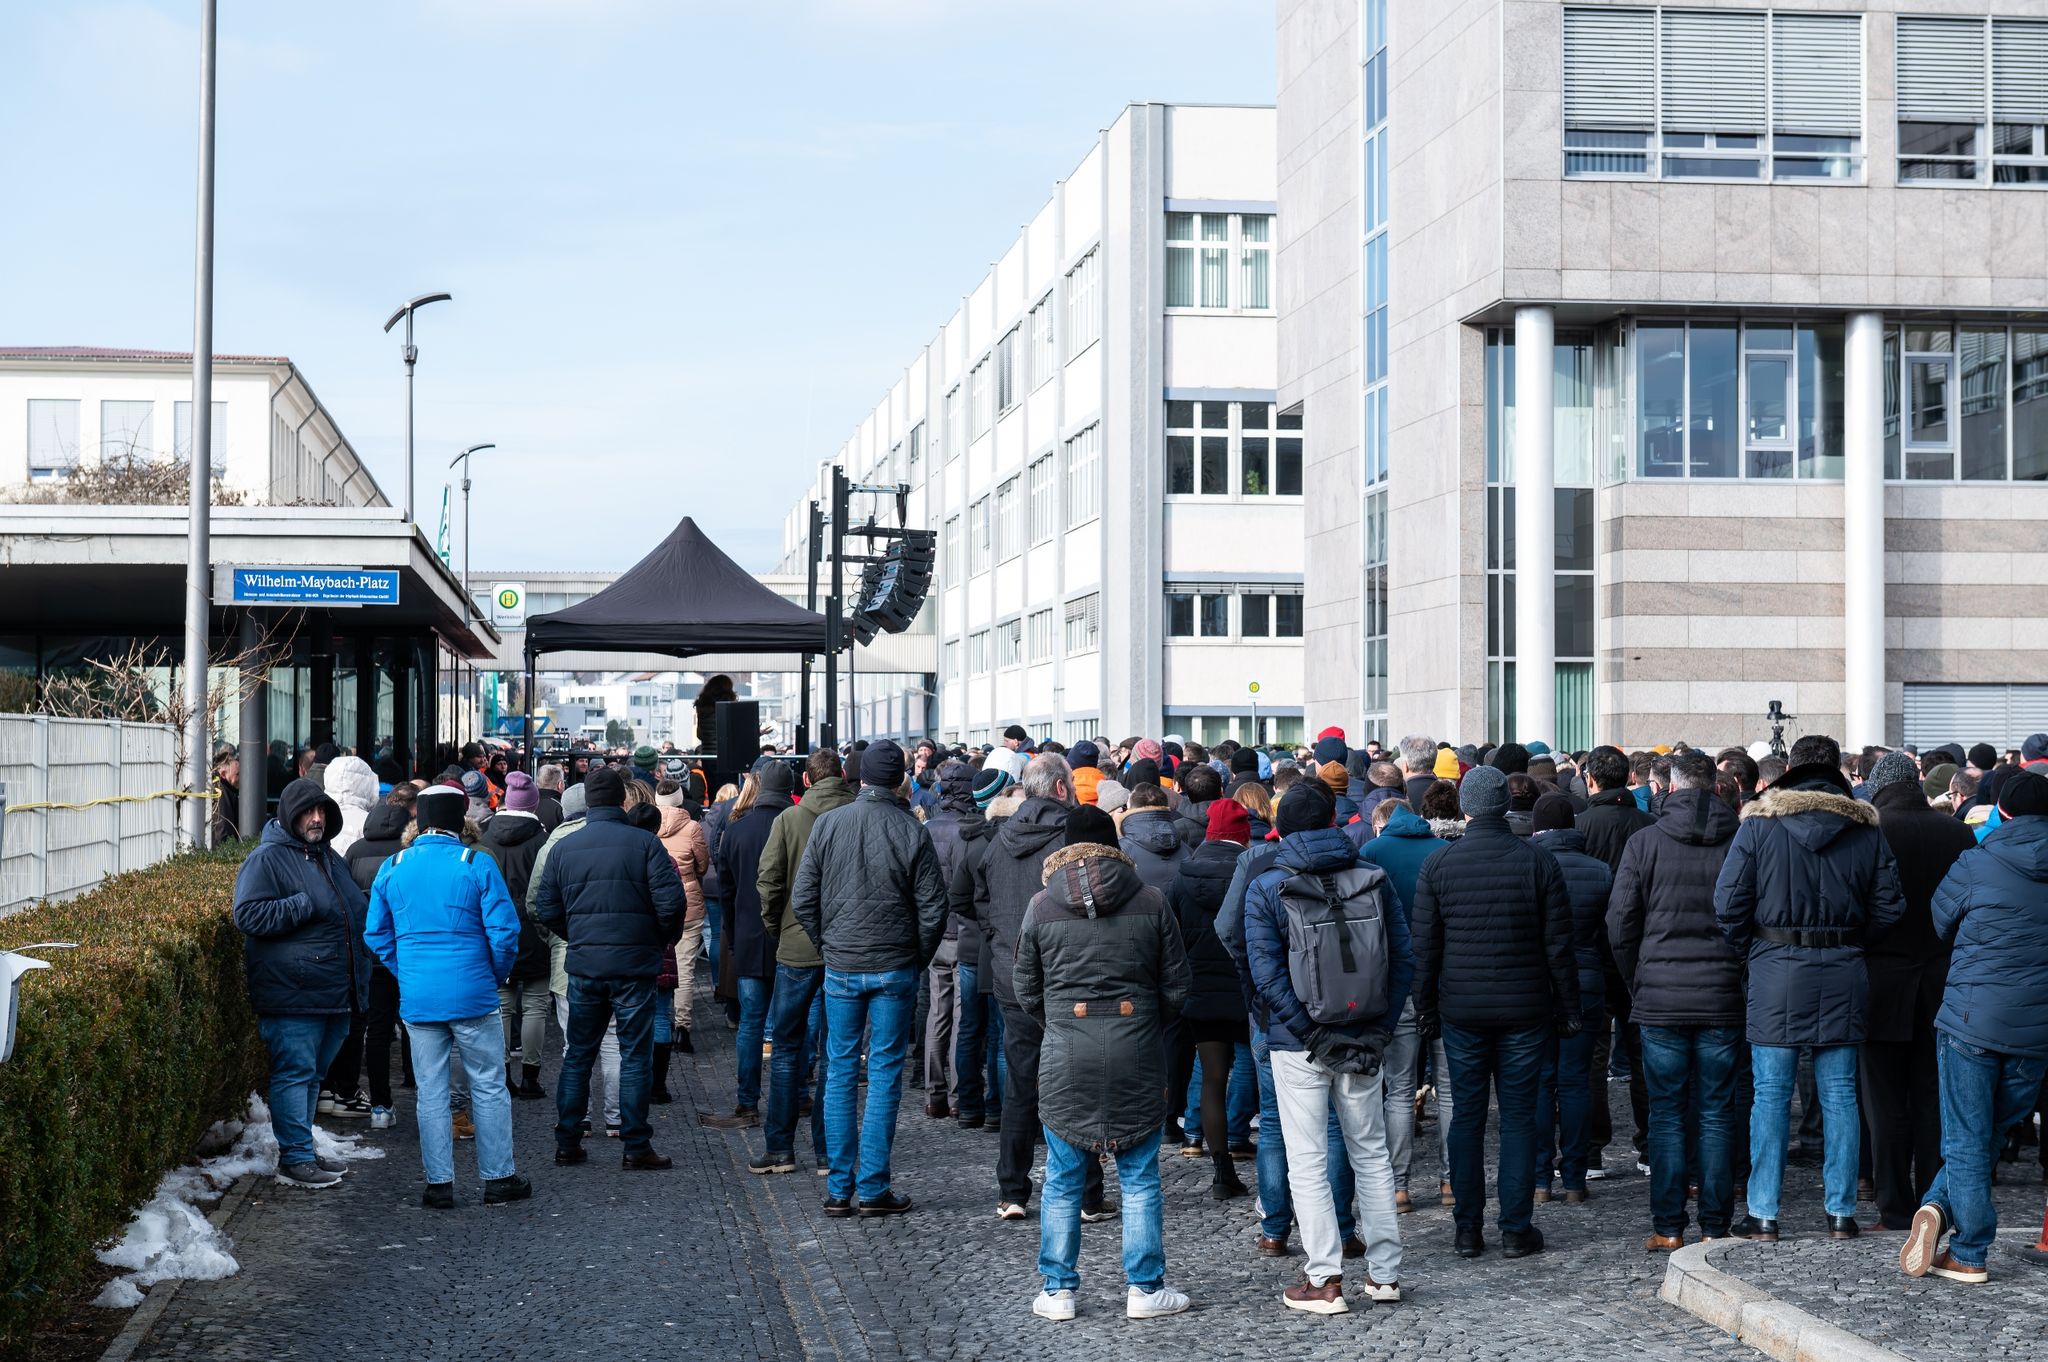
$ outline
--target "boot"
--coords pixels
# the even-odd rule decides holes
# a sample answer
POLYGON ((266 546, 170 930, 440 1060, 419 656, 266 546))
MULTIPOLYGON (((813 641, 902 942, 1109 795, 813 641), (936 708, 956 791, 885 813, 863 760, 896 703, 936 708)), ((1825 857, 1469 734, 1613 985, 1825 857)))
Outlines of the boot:
POLYGON ((515 1097, 523 1099, 543 1099, 548 1095, 539 1083, 540 1066, 536 1064, 521 1063, 521 1083, 514 1093, 515 1097))
POLYGON ((679 1053, 693 1056, 695 1052, 688 1027, 678 1026, 674 1028, 673 1049, 679 1053))
POLYGON ((506 1065, 506 1086, 509 1094, 516 1096, 518 1092, 519 1084, 515 1076, 515 1065, 508 1061, 506 1065))
POLYGON ((2019 1256, 2025 1261, 2040 1266, 2048 1266, 2048 1211, 2044 1211, 2043 1223, 2038 1241, 2034 1244, 2020 1249, 2019 1256))
POLYGON ((674 1101, 667 1084, 668 1072, 672 1047, 670 1043, 655 1043, 654 1048, 653 1066, 654 1088, 649 1100, 656 1104, 668 1104, 674 1101))

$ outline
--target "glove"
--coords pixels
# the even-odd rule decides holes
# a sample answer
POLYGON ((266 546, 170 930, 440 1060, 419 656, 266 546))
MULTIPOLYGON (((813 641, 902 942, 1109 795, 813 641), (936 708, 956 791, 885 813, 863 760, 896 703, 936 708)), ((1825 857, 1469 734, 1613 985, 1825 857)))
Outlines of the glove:
POLYGON ((1441 1022, 1435 1010, 1418 1009, 1416 1013, 1416 1028, 1418 1036, 1423 1042, 1431 1042, 1441 1037, 1441 1022))
POLYGON ((1563 1012, 1558 1014, 1554 1020, 1555 1034, 1560 1038, 1569 1038, 1577 1036, 1582 1032, 1584 1025, 1582 1017, 1577 1012, 1563 1012))

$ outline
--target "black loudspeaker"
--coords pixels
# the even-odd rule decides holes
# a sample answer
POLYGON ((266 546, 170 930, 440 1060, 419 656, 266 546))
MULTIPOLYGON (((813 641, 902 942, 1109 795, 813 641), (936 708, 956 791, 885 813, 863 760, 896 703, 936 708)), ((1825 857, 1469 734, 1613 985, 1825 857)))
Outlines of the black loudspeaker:
POLYGON ((759 702, 750 700, 717 701, 714 714, 714 734, 718 771, 728 773, 743 773, 751 769, 761 750, 759 702))

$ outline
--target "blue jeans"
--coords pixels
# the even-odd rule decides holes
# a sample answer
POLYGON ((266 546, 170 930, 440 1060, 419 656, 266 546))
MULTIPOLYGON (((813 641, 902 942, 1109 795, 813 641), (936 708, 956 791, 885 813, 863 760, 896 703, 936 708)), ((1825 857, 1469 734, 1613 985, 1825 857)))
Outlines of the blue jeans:
POLYGON ((673 1025, 676 990, 672 989, 664 990, 656 989, 652 1042, 657 1045, 670 1044, 673 1040, 673 1025))
POLYGON ((1740 1027, 1666 1027, 1643 1025, 1640 1029, 1640 1057, 1649 1099, 1648 1154, 1653 1227, 1658 1235, 1681 1238, 1687 1224, 1686 1198, 1689 1166, 1695 1170, 1699 1188, 1698 1221, 1703 1234, 1725 1237, 1732 1221, 1736 1077, 1741 1055, 1742 1036, 1740 1027), (1688 1137, 1696 1131, 1697 1159, 1688 1159, 1688 1137))
MULTIPOLYGON (((797 1114, 807 1083, 810 1057, 823 1044, 826 1025, 822 967, 794 967, 778 964, 769 1022, 772 1051, 768 1090, 763 1112, 763 1129, 766 1153, 793 1155, 797 1114)), ((811 1138, 814 1157, 821 1162, 826 1161, 824 1102, 816 1101, 811 1112, 811 1138)))
MULTIPOLYGON (((1238 1145, 1250 1143, 1251 1120, 1258 1107, 1256 1071, 1248 1045, 1235 1046, 1232 1070, 1229 1076, 1226 1103, 1226 1133, 1229 1144, 1238 1145)), ((1182 1124, 1190 1139, 1201 1131, 1200 1101, 1204 1077, 1203 1067, 1198 1056, 1194 1062, 1182 1124)))
POLYGON ((892 1149, 920 970, 910 968, 872 973, 845 973, 826 967, 824 985, 828 1059, 825 1086, 825 1126, 831 1165, 827 1196, 836 1199, 878 1200, 890 1190, 892 1149), (865 1113, 856 1121, 862 1036, 868 1038, 867 1087, 865 1113))
POLYGON ((270 1056, 269 1104, 278 1145, 280 1167, 315 1159, 312 1130, 321 1083, 348 1034, 351 1019, 345 1015, 268 1015, 259 1017, 259 1030, 270 1056))
MULTIPOLYGON (((1269 1050, 1262 1025, 1253 1021, 1251 1050, 1258 1088, 1261 1138, 1256 1147, 1255 1170, 1259 1205, 1263 1213, 1260 1223, 1261 1234, 1284 1242, 1293 1224, 1294 1218, 1285 1147, 1269 1050)), ((1328 1119, 1326 1169, 1338 1218, 1340 1234, 1346 1240, 1354 1235, 1355 1182, 1334 1103, 1328 1119)))
POLYGON ((1939 1073, 1943 1163, 1924 1201, 1939 1206, 1956 1229, 1948 1248, 1958 1264, 1983 1267, 1996 1230, 1996 1210, 1990 1194, 1991 1176, 2006 1132, 2032 1112, 2048 1067, 2048 1060, 2018 1057, 1982 1049, 1937 1032, 1936 1042, 1939 1073))
POLYGON ((755 1108, 759 1105, 763 1064, 763 1043, 774 980, 742 977, 737 980, 740 1005, 740 1018, 736 1033, 737 1107, 755 1108))
POLYGON ((712 980, 716 981, 719 975, 720 947, 720 934, 722 919, 722 902, 706 897, 703 922, 702 938, 712 980))
MULTIPOLYGON (((1777 1219, 1789 1138, 1788 1116, 1800 1049, 1751 1043, 1755 1095, 1750 1124, 1751 1169, 1746 1196, 1749 1213, 1756 1218, 1777 1219)), ((1823 1186, 1826 1214, 1845 1218, 1855 1213, 1861 1132, 1857 1093, 1857 1049, 1852 1045, 1814 1048, 1813 1066, 1824 1122, 1823 1186)))
MULTIPOLYGON (((1123 1268, 1129 1286, 1153 1292, 1164 1284, 1163 1213, 1159 1162, 1161 1133, 1156 1131, 1136 1145, 1113 1151, 1122 1195, 1121 1215, 1123 1268)), ((1046 1148, 1045 1180, 1041 1195, 1041 1240, 1039 1268, 1047 1292, 1077 1289, 1083 1189, 1086 1165, 1094 1162, 1095 1154, 1067 1143, 1048 1126, 1043 1128, 1046 1148)))
POLYGON ((1503 1234, 1527 1232, 1532 1224, 1536 1135, 1536 1095, 1542 1064, 1552 1034, 1549 1025, 1511 1029, 1468 1029, 1444 1022, 1442 1036, 1454 1098, 1450 1140, 1450 1177, 1454 1198, 1454 1221, 1459 1230, 1479 1231, 1483 1224, 1486 1201, 1485 1140, 1490 1091, 1500 1111, 1500 1150, 1497 1177, 1498 1225, 1503 1234))
POLYGON ((1536 1103, 1538 1157, 1533 1171, 1538 1185, 1548 1188, 1554 1162, 1560 1170, 1562 1185, 1566 1191, 1584 1191, 1592 1136, 1591 1059, 1600 1028, 1605 1025, 1605 1012, 1597 1011, 1586 1015, 1582 1031, 1576 1036, 1555 1038, 1546 1054, 1539 1080, 1536 1103))
POLYGON ((615 1021, 620 1052, 619 1102, 624 1153, 642 1153, 652 1148, 648 1108, 652 1074, 652 1036, 655 995, 652 978, 621 979, 587 978, 569 975, 567 1004, 568 1020, 565 1055, 557 1083, 558 1121, 556 1129, 557 1148, 569 1149, 581 1145, 580 1123, 587 1112, 590 1071, 609 1023, 615 1021))
POLYGON ((417 1084, 417 1117, 423 1168, 428 1184, 453 1182, 453 1135, 450 1120, 449 1083, 454 1052, 459 1045, 459 1062, 467 1075, 475 1132, 478 1175, 487 1181, 511 1176, 515 1172, 510 1097, 505 1082, 503 1029, 499 1014, 453 1021, 408 1022, 417 1084))
POLYGON ((993 994, 978 994, 978 968, 972 964, 956 964, 956 989, 959 1000, 959 1016, 955 1039, 955 1079, 958 1113, 964 1117, 979 1115, 990 1121, 998 1120, 1002 1107, 1004 1071, 1002 1010, 993 994))

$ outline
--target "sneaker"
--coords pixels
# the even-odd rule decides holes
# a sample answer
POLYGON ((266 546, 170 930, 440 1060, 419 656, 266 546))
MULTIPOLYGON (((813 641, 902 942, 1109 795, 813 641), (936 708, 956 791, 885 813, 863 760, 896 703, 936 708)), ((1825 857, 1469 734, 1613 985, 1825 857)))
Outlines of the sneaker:
POLYGON ((489 1206, 529 1199, 532 1195, 532 1185, 530 1179, 514 1174, 503 1178, 487 1180, 484 1185, 483 1204, 489 1206))
POLYGON ((1588 1164, 1585 1175, 1588 1181, 1605 1179, 1607 1175, 1605 1171, 1597 1161, 1588 1164))
POLYGON ((1007 1201, 999 1203, 996 1213, 998 1219, 1004 1221, 1022 1221, 1026 1216, 1026 1208, 1021 1204, 1007 1201))
POLYGON ((1342 1276, 1333 1276, 1320 1286, 1312 1285, 1306 1278, 1283 1292, 1283 1304, 1289 1308, 1311 1313, 1331 1315, 1349 1312, 1349 1307, 1342 1293, 1342 1276))
POLYGON ((316 1110, 316 1114, 325 1116, 335 1114, 337 1103, 337 1096, 331 1091, 323 1088, 319 1091, 316 1110))
POLYGON ((890 1190, 873 1199, 860 1199, 857 1204, 858 1214, 865 1219, 909 1213, 914 1207, 910 1198, 890 1190))
POLYGON ((605 1130, 606 1137, 612 1139, 620 1139, 622 1128, 620 1124, 614 1123, 607 1123, 605 1130))
POLYGON ((314 1162, 307 1161, 284 1165, 279 1168, 276 1175, 277 1184, 313 1190, 325 1189, 338 1185, 342 1180, 340 1175, 329 1172, 314 1162))
POLYGON ((1638 1156, 1635 1165, 1636 1171, 1638 1175, 1646 1177, 1650 1176, 1651 1172, 1650 1166, 1645 1158, 1638 1156))
POLYGON ((385 1107, 373 1107, 370 1116, 370 1129, 375 1130, 389 1129, 395 1126, 395 1116, 391 1108, 385 1107))
POLYGON ((358 1092, 344 1097, 337 1098, 331 1114, 340 1117, 358 1119, 366 1119, 372 1116, 374 1108, 365 1095, 358 1092))
POLYGON ((1117 1202, 1105 1199, 1102 1203, 1092 1209, 1084 1206, 1079 1216, 1083 1223, 1096 1223, 1117 1217, 1119 1213, 1119 1206, 1117 1202))
POLYGON ((345 1177, 349 1170, 345 1163, 324 1157, 316 1156, 315 1162, 319 1167, 328 1172, 345 1177))
POLYGON ((1173 1315, 1186 1311, 1191 1303, 1187 1294, 1162 1284, 1156 1289, 1148 1292, 1134 1286, 1127 1289, 1126 1316, 1131 1319, 1148 1319, 1173 1315))
POLYGON ((1926 1275, 1936 1259, 1940 1241, 1949 1228, 1944 1211, 1938 1204, 1928 1203, 1918 1208, 1914 1214, 1906 1240, 1899 1253, 1899 1266, 1906 1276, 1918 1278, 1926 1275))
POLYGON ((1988 1280, 1988 1267, 1963 1265, 1955 1259, 1949 1251, 1945 1250, 1928 1267, 1928 1274, 1961 1283, 1974 1285, 1985 1284, 1988 1280))
POLYGON ((1363 1294, 1370 1300, 1376 1303, 1398 1303, 1401 1299, 1401 1290, 1398 1282, 1386 1283, 1378 1283, 1366 1275, 1363 1294))
POLYGON ((453 1138, 457 1140, 473 1140, 476 1132, 471 1114, 467 1111, 457 1111, 451 1119, 453 1138))
POLYGON ((794 1153, 776 1153, 770 1152, 749 1160, 748 1168, 751 1173, 765 1175, 793 1173, 797 1167, 794 1153))
POLYGON ((1032 1312, 1039 1317, 1056 1322, 1072 1321, 1076 1315, 1075 1297, 1073 1290, 1064 1289, 1057 1291, 1042 1291, 1033 1301, 1032 1312))

